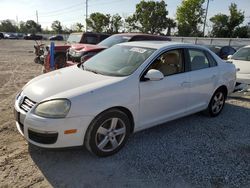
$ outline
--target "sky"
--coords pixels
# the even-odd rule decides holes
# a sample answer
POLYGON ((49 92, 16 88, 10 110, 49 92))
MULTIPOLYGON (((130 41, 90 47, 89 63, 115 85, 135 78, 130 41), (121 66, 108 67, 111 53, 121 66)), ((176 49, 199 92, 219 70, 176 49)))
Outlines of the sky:
MULTIPOLYGON (((64 26, 71 27, 74 23, 79 22, 83 24, 85 19, 86 13, 86 0, 21 0, 0 0, 0 20, 11 19, 19 22, 24 21, 31 19, 36 21, 36 10, 38 13, 38 20, 39 24, 41 24, 43 28, 50 28, 51 24, 54 20, 59 20, 64 26)), ((94 12, 108 13, 112 15, 112 14, 119 13, 122 17, 126 17, 132 14, 135 10, 135 5, 141 1, 139 0, 88 0, 88 15, 94 12)), ((250 21, 250 0, 210 0, 210 4, 208 12, 208 18, 216 14, 221 13, 228 14, 228 6, 233 2, 237 4, 239 9, 245 12, 245 25, 250 21)), ((176 8, 180 5, 182 0, 165 0, 170 17, 174 18, 176 14, 176 8)))

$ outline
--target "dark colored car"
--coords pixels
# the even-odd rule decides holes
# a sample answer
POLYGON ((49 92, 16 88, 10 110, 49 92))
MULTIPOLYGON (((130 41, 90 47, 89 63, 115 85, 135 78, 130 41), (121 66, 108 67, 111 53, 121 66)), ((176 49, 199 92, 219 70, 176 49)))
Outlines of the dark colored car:
MULTIPOLYGON (((55 69, 61 68, 67 66, 66 63, 66 54, 68 49, 73 45, 88 44, 96 44, 100 42, 110 36, 110 34, 88 32, 87 32, 85 33, 71 33, 68 38, 67 41, 67 43, 63 45, 56 45, 54 50, 55 52, 54 57, 55 65, 55 69)), ((50 67, 50 56, 49 51, 47 51, 45 56, 44 65, 44 72, 48 72, 51 70, 50 67)))
POLYGON ((220 50, 218 54, 217 55, 222 59, 226 60, 229 55, 233 55, 236 51, 237 50, 230 46, 223 46, 220 50))
POLYGON ((0 39, 4 39, 5 38, 3 33, 1 31, 0 35, 0 39))
POLYGON ((43 38, 43 36, 42 35, 30 34, 29 34, 23 37, 25 38, 23 39, 28 40, 42 40, 43 38))
POLYGON ((49 36, 49 40, 54 41, 63 41, 64 39, 62 35, 55 35, 50 37, 49 36))
POLYGON ((96 45, 80 44, 72 45, 67 55, 69 63, 78 63, 83 62, 90 58, 101 51, 110 47, 116 44, 125 42, 138 41, 154 40, 161 41, 170 41, 171 39, 165 36, 147 34, 139 33, 124 33, 120 34, 117 34, 113 35, 106 39, 96 45))

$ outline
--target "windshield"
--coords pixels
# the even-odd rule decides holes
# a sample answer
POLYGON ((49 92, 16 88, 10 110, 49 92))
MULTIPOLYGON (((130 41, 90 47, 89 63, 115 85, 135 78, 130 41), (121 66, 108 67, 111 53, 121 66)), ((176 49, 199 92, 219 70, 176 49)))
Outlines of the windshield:
POLYGON ((123 42, 127 42, 132 38, 128 36, 114 35, 112 36, 111 36, 99 43, 98 45, 108 47, 108 48, 116 44, 123 43, 123 42))
POLYGON ((127 76, 131 74, 155 51, 155 49, 144 48, 140 47, 128 46, 120 45, 116 45, 96 55, 84 63, 84 70, 89 71, 91 71, 95 73, 100 74, 111 76, 127 76))
POLYGON ((67 40, 67 42, 72 43, 79 43, 81 39, 82 35, 81 33, 77 34, 70 34, 67 40))
POLYGON ((232 57, 232 59, 238 60, 249 61, 250 61, 250 48, 242 48, 238 50, 232 57))

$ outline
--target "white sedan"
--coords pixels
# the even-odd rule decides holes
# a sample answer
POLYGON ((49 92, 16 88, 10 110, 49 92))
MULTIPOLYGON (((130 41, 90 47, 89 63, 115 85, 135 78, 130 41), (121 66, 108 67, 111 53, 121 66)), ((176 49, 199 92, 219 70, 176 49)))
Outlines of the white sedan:
POLYGON ((205 111, 211 117, 217 116, 222 111, 227 95, 234 90, 236 79, 236 70, 233 64, 223 62, 220 58, 206 48, 189 44, 151 41, 145 42, 133 42, 116 45, 104 51, 82 64, 54 71, 37 77, 26 84, 16 98, 15 103, 15 114, 17 129, 31 144, 46 148, 55 148, 85 145, 88 150, 99 156, 108 156, 120 150, 127 140, 130 134, 168 121, 201 111, 205 111))
POLYGON ((245 84, 249 84, 250 86, 250 45, 239 49, 234 55, 230 55, 229 58, 236 67, 238 69, 237 74, 237 82, 245 84))

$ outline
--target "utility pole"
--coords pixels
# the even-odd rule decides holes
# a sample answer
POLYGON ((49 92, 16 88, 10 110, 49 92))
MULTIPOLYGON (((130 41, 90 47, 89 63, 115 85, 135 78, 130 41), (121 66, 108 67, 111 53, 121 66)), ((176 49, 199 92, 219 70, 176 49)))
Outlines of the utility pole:
POLYGON ((207 5, 206 10, 204 23, 203 30, 203 35, 205 38, 205 30, 207 17, 209 5, 209 1, 211 0, 207 0, 207 5))
POLYGON ((36 15, 37 25, 38 23, 38 11, 36 9, 36 15))
POLYGON ((86 26, 86 33, 88 28, 87 25, 88 11, 88 0, 86 0, 86 18, 85 22, 86 26))

